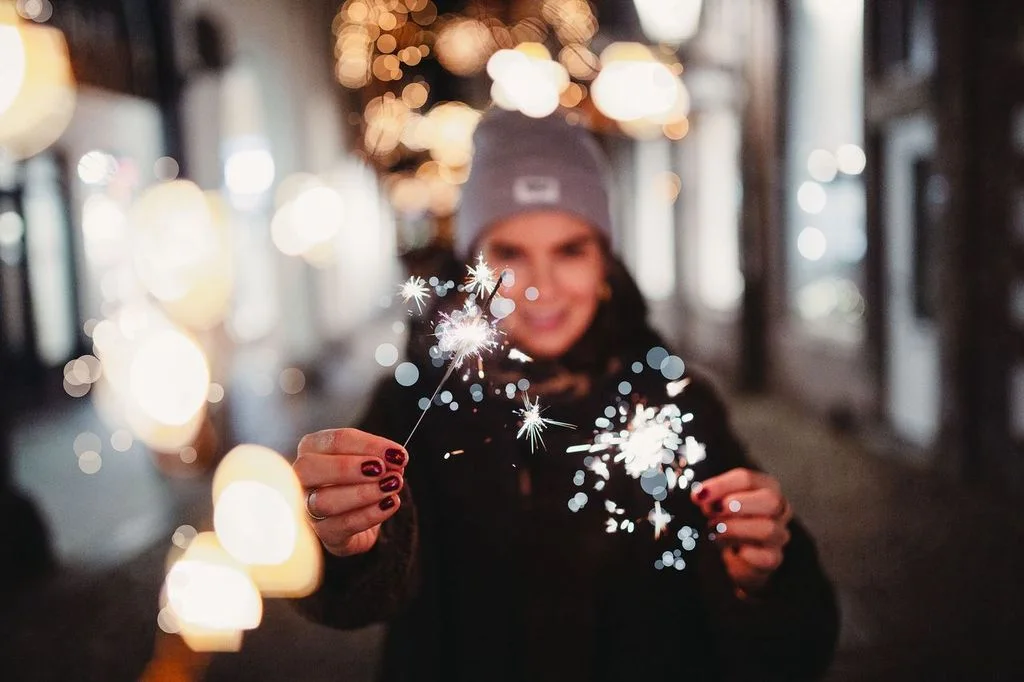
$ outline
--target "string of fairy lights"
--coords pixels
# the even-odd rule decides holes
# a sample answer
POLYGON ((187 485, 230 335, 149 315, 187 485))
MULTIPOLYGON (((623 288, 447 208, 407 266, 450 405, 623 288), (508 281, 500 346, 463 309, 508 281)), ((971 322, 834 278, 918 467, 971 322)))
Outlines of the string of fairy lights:
POLYGON ((558 111, 571 122, 638 138, 667 137, 676 141, 688 134, 690 98, 681 78, 683 69, 673 46, 613 41, 596 53, 600 25, 593 6, 586 0, 520 0, 508 3, 471 0, 461 13, 442 13, 432 0, 345 0, 333 21, 337 81, 352 94, 357 110, 349 119, 360 128, 358 150, 382 173, 390 200, 398 212, 446 217, 457 209, 462 185, 468 175, 472 133, 484 107, 492 105, 540 118, 558 111), (461 84, 459 91, 478 93, 470 101, 442 100, 437 91, 439 73, 461 84))

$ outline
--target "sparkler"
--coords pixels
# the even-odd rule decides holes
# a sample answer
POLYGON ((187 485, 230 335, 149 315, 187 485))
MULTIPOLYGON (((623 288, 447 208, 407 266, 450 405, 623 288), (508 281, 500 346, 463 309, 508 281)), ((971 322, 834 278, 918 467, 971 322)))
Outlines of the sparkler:
MULTIPOLYGON (((591 443, 567 448, 567 453, 589 452, 583 466, 594 475, 594 490, 602 491, 612 475, 610 465, 618 464, 626 474, 639 481, 642 489, 654 499, 654 506, 646 515, 638 518, 626 518, 624 509, 607 499, 604 507, 609 515, 605 525, 606 533, 633 532, 637 522, 645 520, 653 526, 655 540, 663 536, 675 517, 660 505, 672 490, 688 488, 694 477, 692 465, 706 458, 705 446, 693 437, 685 434, 686 425, 694 418, 692 414, 684 414, 677 405, 651 406, 639 404, 632 408, 622 402, 607 409, 604 416, 596 421, 599 431, 591 443)), ((679 569, 685 565, 679 549, 654 564, 657 568, 674 567, 679 569)), ((692 550, 696 542, 690 529, 678 535, 684 552, 692 550)), ((666 390, 676 396, 685 388, 686 383, 674 382, 666 390)))
POLYGON ((494 270, 484 261, 482 252, 477 258, 477 262, 475 266, 467 266, 468 275, 465 284, 465 290, 472 294, 482 294, 492 289, 496 284, 498 277, 494 270))
POLYGON ((434 330, 439 340, 438 345, 439 349, 452 354, 447 369, 403 444, 406 448, 445 384, 457 368, 461 366, 466 358, 475 355, 479 357, 484 351, 497 346, 496 330, 484 317, 484 312, 497 293, 502 280, 495 277, 486 298, 479 307, 474 303, 477 294, 473 294, 461 310, 451 314, 442 316, 442 320, 434 330))
POLYGON ((540 415, 542 411, 539 405, 539 397, 531 403, 528 394, 523 392, 524 408, 516 411, 523 419, 523 423, 517 434, 517 440, 525 435, 529 437, 531 452, 535 452, 537 441, 546 449, 541 433, 549 426, 556 426, 575 429, 574 425, 567 423, 545 418, 540 415))
POLYGON ((406 282, 399 286, 399 294, 407 304, 410 300, 414 301, 420 313, 423 313, 423 303, 430 296, 426 281, 422 277, 412 276, 406 282))

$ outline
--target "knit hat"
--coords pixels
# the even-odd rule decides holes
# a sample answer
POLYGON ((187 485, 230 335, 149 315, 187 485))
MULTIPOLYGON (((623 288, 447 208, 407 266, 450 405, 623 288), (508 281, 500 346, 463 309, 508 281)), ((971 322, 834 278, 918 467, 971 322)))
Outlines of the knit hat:
POLYGON ((470 175, 463 188, 461 206, 455 218, 454 247, 457 257, 466 258, 487 229, 499 221, 521 213, 537 210, 562 210, 584 219, 610 242, 612 233, 608 191, 606 185, 607 161, 593 136, 583 127, 570 124, 558 114, 535 120, 518 112, 493 108, 482 117, 473 136, 474 150, 470 175))

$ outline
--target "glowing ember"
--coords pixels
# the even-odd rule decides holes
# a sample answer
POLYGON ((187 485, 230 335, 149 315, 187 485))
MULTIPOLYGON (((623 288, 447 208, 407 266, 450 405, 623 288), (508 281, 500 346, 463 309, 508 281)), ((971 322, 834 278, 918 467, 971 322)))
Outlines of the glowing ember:
POLYGON ((532 362, 533 358, 527 355, 521 351, 513 347, 508 354, 508 358, 511 360, 515 360, 523 363, 532 362))
POLYGON ((658 539, 674 518, 666 511, 662 509, 660 502, 656 501, 655 506, 648 515, 647 519, 654 527, 654 538, 658 539))
POLYGON ((413 276, 399 287, 399 294, 407 304, 411 300, 415 302, 419 312, 423 313, 423 304, 430 295, 426 280, 421 277, 413 276))
POLYGON ((574 425, 567 423, 553 420, 542 417, 538 398, 531 403, 527 393, 523 393, 524 408, 515 412, 523 417, 523 423, 517 434, 517 439, 527 435, 530 441, 531 452, 535 451, 537 442, 544 446, 541 434, 547 426, 556 426, 575 429, 574 425))

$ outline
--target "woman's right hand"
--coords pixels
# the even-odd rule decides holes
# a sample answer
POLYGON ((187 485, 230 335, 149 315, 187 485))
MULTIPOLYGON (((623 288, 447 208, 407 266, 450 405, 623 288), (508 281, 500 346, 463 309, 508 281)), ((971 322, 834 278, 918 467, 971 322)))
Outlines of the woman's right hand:
POLYGON ((314 529, 327 550, 336 556, 348 556, 367 552, 374 546, 379 536, 381 524, 396 513, 402 503, 398 495, 404 484, 404 471, 409 456, 400 445, 387 439, 351 428, 321 430, 301 438, 293 468, 306 494, 307 509, 314 529), (324 517, 321 521, 312 517, 324 517))

